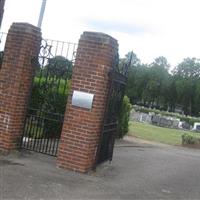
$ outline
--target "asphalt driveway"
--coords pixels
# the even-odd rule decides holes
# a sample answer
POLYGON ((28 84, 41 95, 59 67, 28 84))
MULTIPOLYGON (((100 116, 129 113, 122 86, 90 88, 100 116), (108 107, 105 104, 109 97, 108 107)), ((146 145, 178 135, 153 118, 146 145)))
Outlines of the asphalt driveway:
POLYGON ((55 162, 55 158, 35 153, 24 152, 0 157, 0 199, 90 199, 200 199, 200 150, 145 143, 140 142, 134 140, 134 142, 123 141, 117 142, 114 157, 112 164, 105 164, 99 167, 97 171, 86 174, 80 174, 56 168, 55 162))

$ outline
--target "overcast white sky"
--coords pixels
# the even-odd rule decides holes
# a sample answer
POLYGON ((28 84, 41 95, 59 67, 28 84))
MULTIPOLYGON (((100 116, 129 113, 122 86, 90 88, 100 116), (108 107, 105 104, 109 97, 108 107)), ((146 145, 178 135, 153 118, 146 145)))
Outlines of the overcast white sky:
MULTIPOLYGON (((171 64, 173 66, 180 62, 185 57, 195 57, 200 58, 200 0, 47 0, 46 10, 42 27, 43 37, 48 38, 73 42, 77 42, 80 36, 83 31, 96 31, 106 33, 118 39, 120 55, 124 56, 128 51, 133 50, 144 63, 151 63, 157 56, 165 56, 171 64)), ((42 0, 6 0, 5 11, 1 31, 7 32, 12 22, 28 22, 37 25, 40 8, 42 0)))

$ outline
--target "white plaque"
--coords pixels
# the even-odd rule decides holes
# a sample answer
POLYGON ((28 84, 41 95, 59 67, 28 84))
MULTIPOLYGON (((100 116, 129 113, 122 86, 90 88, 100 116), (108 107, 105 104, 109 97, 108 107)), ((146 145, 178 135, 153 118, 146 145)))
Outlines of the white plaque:
POLYGON ((83 92, 78 91, 74 90, 72 98, 72 104, 73 106, 77 106, 83 108, 92 109, 92 105, 94 96, 94 94, 83 92))

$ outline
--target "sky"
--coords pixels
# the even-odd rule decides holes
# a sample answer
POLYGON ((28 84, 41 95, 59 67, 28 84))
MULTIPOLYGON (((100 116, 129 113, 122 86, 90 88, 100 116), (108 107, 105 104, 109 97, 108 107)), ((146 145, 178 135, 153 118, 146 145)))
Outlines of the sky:
MULTIPOLYGON (((151 63, 157 56, 165 56, 172 67, 175 66, 187 57, 195 57, 200 58, 200 27, 199 23, 200 17, 200 0, 99 0, 47 0, 46 8, 42 26, 42 33, 44 38, 59 40, 78 43, 81 34, 85 31, 91 31, 102 32, 110 35, 118 40, 120 57, 123 57, 127 52, 132 51, 140 58, 143 63, 151 63)), ((6 0, 4 16, 2 24, 1 31, 8 32, 10 25, 14 22, 27 22, 37 26, 38 17, 42 0, 6 0)))

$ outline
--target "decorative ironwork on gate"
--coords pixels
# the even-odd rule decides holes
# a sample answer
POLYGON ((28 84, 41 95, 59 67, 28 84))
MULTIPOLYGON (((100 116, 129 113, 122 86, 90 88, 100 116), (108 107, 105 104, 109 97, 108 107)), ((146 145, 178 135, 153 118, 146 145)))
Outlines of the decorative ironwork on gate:
POLYGON ((63 122, 65 109, 69 90, 72 71, 77 45, 76 44, 51 40, 43 40, 41 44, 40 54, 39 54, 38 58, 32 60, 32 64, 34 65, 35 69, 35 74, 26 117, 21 145, 22 148, 46 154, 56 156, 63 122))
POLYGON ((120 64, 119 63, 119 59, 118 54, 116 54, 116 58, 112 69, 109 73, 110 86, 109 91, 109 96, 107 101, 107 105, 104 117, 99 147, 97 153, 96 161, 96 165, 106 161, 108 160, 111 161, 113 156, 114 141, 115 141, 116 134, 118 130, 118 120, 120 109, 123 99, 127 82, 128 76, 128 70, 131 64, 133 53, 131 53, 129 57, 120 64))

